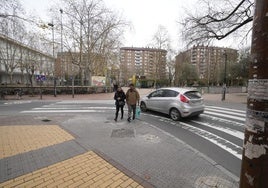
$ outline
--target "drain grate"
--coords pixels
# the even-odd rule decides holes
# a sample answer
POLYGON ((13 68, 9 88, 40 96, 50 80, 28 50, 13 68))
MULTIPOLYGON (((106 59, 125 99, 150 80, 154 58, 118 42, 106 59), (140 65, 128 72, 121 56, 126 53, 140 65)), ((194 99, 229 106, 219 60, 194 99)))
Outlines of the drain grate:
POLYGON ((116 129, 112 131, 111 137, 120 138, 131 137, 135 137, 134 132, 134 130, 132 129, 127 129, 123 128, 121 129, 116 129))

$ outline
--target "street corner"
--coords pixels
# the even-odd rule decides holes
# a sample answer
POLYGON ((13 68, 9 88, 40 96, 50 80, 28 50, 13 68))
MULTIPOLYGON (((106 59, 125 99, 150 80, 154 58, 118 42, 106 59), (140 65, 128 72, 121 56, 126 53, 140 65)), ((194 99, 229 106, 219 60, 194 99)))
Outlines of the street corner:
POLYGON ((9 125, 7 126, 0 126, 0 159, 35 150, 57 144, 74 139, 75 138, 57 125, 17 125, 13 126, 9 125))

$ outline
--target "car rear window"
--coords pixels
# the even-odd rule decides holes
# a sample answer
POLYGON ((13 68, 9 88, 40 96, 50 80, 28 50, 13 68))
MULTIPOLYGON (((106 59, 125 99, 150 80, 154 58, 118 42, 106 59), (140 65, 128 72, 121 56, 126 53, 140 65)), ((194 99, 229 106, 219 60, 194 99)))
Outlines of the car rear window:
POLYGON ((175 91, 171 90, 164 90, 164 97, 177 97, 179 93, 175 91))
POLYGON ((183 94, 190 99, 200 99, 201 98, 201 94, 197 91, 189 91, 183 94))

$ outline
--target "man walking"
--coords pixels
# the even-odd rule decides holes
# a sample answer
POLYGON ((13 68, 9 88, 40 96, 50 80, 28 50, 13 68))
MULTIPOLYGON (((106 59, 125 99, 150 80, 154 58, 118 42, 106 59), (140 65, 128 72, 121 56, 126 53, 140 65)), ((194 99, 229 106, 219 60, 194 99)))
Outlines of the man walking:
POLYGON ((130 87, 127 92, 126 95, 126 102, 128 106, 128 119, 127 119, 129 123, 131 120, 131 115, 132 113, 132 118, 134 121, 135 117, 136 109, 136 105, 139 105, 140 96, 138 92, 134 87, 134 84, 130 84, 129 87, 130 87))

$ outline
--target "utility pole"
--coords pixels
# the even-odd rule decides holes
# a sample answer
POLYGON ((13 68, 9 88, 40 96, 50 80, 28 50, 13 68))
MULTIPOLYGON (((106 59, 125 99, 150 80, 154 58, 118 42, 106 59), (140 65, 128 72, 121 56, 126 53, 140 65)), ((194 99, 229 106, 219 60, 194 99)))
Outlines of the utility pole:
POLYGON ((225 58, 224 59, 225 63, 224 61, 224 78, 223 89, 222 93, 223 91, 222 96, 222 101, 225 100, 226 91, 227 87, 227 83, 226 85, 227 81, 226 77, 227 67, 227 54, 225 49, 223 56, 224 55, 225 58))
POLYGON ((62 84, 65 79, 64 72, 65 74, 65 66, 63 64, 63 59, 62 61, 63 57, 63 32, 62 34, 63 30, 63 26, 62 19, 63 10, 61 9, 60 8, 61 18, 61 51, 60 60, 61 74, 61 86, 62 84))
POLYGON ((243 153, 240 180, 240 188, 268 188, 268 112, 268 0, 255 0, 255 11, 254 15, 252 36, 251 57, 251 61, 249 75, 248 91, 247 116, 245 130, 245 136, 243 146, 243 153))
POLYGON ((56 65, 55 58, 55 46, 54 42, 55 44, 54 30, 54 26, 53 21, 52 23, 48 23, 48 27, 49 25, 52 29, 52 39, 53 45, 52 43, 53 48, 52 46, 53 50, 53 54, 54 64, 54 72, 53 70, 54 74, 53 80, 54 86, 54 97, 56 97, 57 92, 56 87, 56 83, 55 68, 55 63, 56 65))

